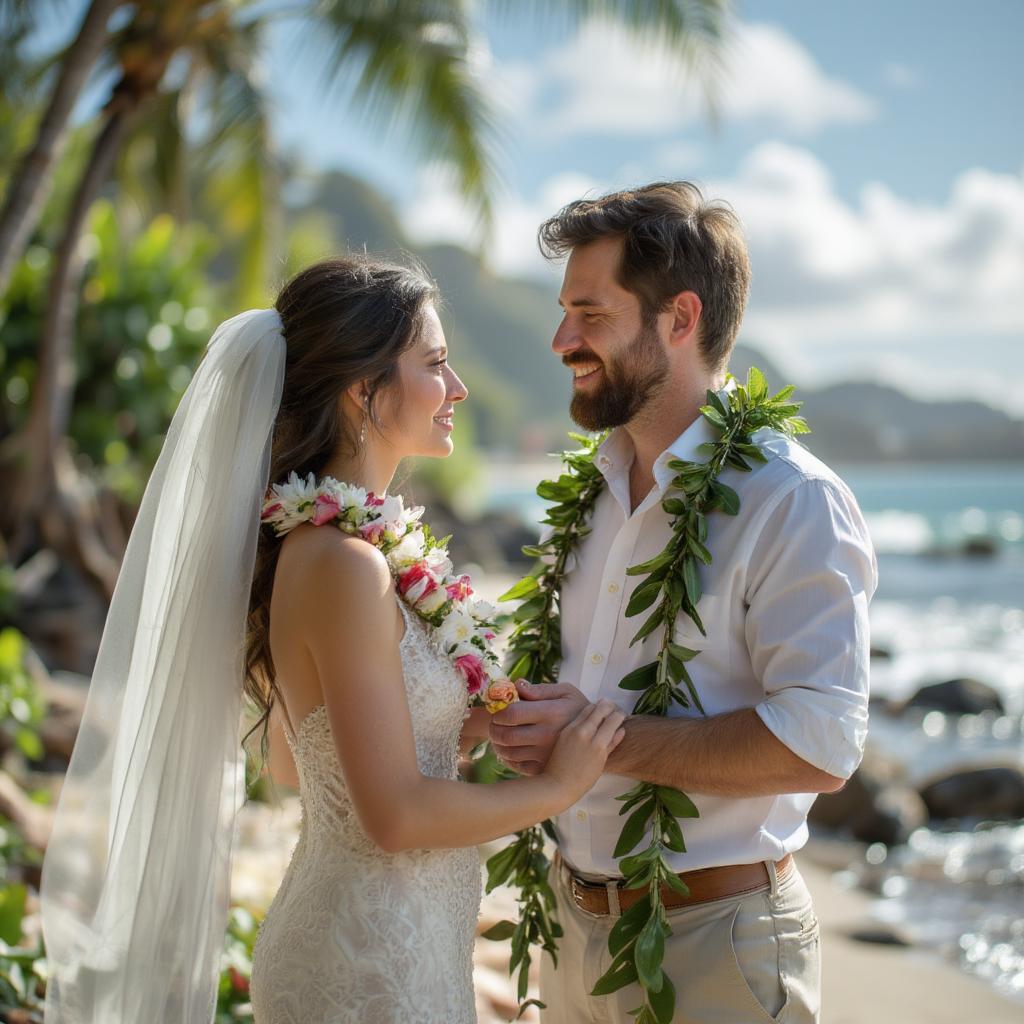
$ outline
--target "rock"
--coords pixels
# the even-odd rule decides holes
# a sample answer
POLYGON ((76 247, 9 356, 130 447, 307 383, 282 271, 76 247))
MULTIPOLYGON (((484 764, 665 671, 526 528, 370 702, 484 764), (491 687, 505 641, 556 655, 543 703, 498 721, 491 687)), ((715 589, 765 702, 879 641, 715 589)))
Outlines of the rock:
POLYGON ((912 944, 889 928, 880 927, 878 928, 864 928, 852 931, 848 933, 849 938, 864 943, 894 946, 906 948, 912 944))
POLYGON ((956 773, 931 783, 921 789, 920 794, 932 819, 994 819, 1009 820, 1024 819, 1024 774, 1019 769, 1008 767, 993 767, 956 773))
POLYGON ((985 711, 993 711, 1000 715, 1005 713, 1003 702, 997 691, 986 683, 970 678, 958 678, 949 681, 923 686, 917 692, 904 706, 939 710, 953 714, 979 714, 985 711))
POLYGON ((842 789, 835 793, 819 795, 810 809, 808 820, 813 824, 867 843, 883 843, 888 846, 904 843, 912 832, 927 822, 927 812, 919 795, 909 788, 876 779, 862 769, 855 773, 842 789))
POLYGON ((999 554, 999 543, 995 538, 984 536, 976 536, 965 540, 961 548, 961 553, 965 556, 975 558, 993 558, 999 554))

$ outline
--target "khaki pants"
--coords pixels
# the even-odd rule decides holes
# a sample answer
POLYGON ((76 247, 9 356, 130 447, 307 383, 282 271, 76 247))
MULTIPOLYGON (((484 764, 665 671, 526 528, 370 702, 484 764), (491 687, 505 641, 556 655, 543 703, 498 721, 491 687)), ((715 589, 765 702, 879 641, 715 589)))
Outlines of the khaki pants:
MULTIPOLYGON (((666 941, 663 966, 676 988, 676 1011, 672 1024, 815 1024, 819 1021, 820 993, 819 930, 807 887, 795 866, 781 881, 775 878, 774 864, 768 864, 773 883, 756 892, 667 911, 672 934, 666 941)), ((590 996, 591 989, 612 962, 606 942, 615 918, 590 914, 576 906, 569 894, 567 869, 553 866, 549 877, 556 894, 558 919, 565 933, 560 941, 557 970, 548 954, 541 955, 540 999, 548 1006, 540 1015, 543 1024, 633 1024, 629 1012, 642 1005, 642 990, 634 983, 606 996, 590 996)))

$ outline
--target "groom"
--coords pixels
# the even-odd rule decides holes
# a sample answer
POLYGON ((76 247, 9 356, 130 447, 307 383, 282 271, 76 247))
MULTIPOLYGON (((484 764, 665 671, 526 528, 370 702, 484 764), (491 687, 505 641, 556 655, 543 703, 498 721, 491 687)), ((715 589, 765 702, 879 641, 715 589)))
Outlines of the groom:
MULTIPOLYGON (((839 790, 859 764, 868 723, 868 604, 878 580, 873 550, 855 498, 835 473, 796 442, 767 429, 754 437, 768 458, 748 474, 727 468, 720 478, 740 495, 739 515, 709 514, 707 544, 713 559, 702 571, 703 595, 697 605, 707 636, 681 613, 674 639, 700 653, 688 666, 705 713, 674 706, 668 718, 633 716, 598 785, 554 822, 559 846, 551 874, 563 933, 556 970, 546 955, 540 973, 544 1024, 627 1021, 644 999, 636 983, 604 997, 589 994, 610 963, 608 932, 639 891, 625 889, 613 850, 623 822, 616 798, 640 780, 679 788, 693 798, 701 817, 685 822, 686 853, 668 855, 691 892, 685 899, 666 886, 662 893, 671 929, 662 964, 677 989, 676 1023, 751 1024, 783 1017, 792 1024, 819 1020, 819 924, 792 854, 807 842, 806 814, 818 793, 839 790)), ((502 761, 528 775, 542 770, 559 730, 588 702, 608 697, 629 713, 637 696, 617 685, 628 672, 653 660, 660 636, 629 646, 641 620, 623 616, 636 580, 624 570, 660 553, 670 536, 668 515, 661 506, 673 459, 705 461, 697 446, 716 437, 699 411, 708 389, 721 390, 749 291, 747 250, 736 217, 688 183, 673 181, 571 203, 540 227, 540 246, 549 259, 568 256, 560 299, 563 315, 551 347, 572 374, 571 418, 588 430, 613 429, 595 458, 606 484, 560 590, 562 666, 558 685, 519 685, 522 700, 492 717, 489 737, 502 761)))

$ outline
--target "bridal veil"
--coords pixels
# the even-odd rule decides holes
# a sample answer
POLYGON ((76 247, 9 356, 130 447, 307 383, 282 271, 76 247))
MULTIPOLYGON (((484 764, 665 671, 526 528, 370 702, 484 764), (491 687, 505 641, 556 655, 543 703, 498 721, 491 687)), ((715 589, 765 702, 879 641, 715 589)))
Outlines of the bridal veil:
POLYGON ((45 1014, 47 1024, 202 1024, 213 1020, 229 896, 230 862, 236 813, 246 795, 241 739, 245 627, 263 497, 268 483, 271 437, 282 393, 286 348, 276 309, 244 312, 218 327, 175 414, 133 527, 103 632, 78 738, 59 800, 41 880, 42 921, 50 971, 45 1014))

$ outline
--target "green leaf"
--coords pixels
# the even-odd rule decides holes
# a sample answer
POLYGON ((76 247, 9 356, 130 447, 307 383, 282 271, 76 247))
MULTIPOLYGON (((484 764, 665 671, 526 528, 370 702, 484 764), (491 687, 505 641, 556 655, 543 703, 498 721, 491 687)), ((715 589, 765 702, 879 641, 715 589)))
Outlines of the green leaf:
POLYGON ((658 991, 648 990, 647 994, 650 1005, 659 1024, 671 1024, 674 1015, 676 994, 673 984, 667 974, 662 971, 662 985, 658 991))
POLYGON ((0 938, 10 946, 16 946, 20 943, 22 936, 22 925, 27 895, 27 890, 25 886, 18 884, 3 886, 0 890, 0 938))
POLYGON ((626 617, 632 617, 649 608, 658 598, 663 588, 663 581, 659 579, 648 579, 637 586, 631 595, 624 613, 626 617))
POLYGON ((714 408, 710 406, 701 406, 700 412, 711 424, 721 431, 725 431, 727 427, 725 420, 722 415, 714 408))
POLYGON ((523 622, 535 618, 543 611, 547 602, 547 595, 543 593, 538 593, 518 606, 513 613, 513 618, 518 622, 523 622))
POLYGON ((498 922, 490 928, 481 933, 481 937, 489 940, 498 941, 502 941, 511 938, 516 929, 516 925, 513 921, 503 920, 498 922))
POLYGON ((520 1019, 525 1011, 534 1006, 541 1010, 547 1009, 547 1004, 536 998, 531 998, 521 1003, 515 1019, 520 1019))
POLYGON ((630 907, 616 920, 609 933, 608 942, 608 950, 614 957, 633 939, 638 935, 650 912, 650 902, 648 897, 643 897, 630 907))
POLYGON ((655 571, 671 563, 674 557, 675 553, 670 547, 653 558, 643 563, 626 568, 626 575, 632 576, 639 575, 645 575, 655 571))
POLYGON ((723 417, 728 416, 728 410, 716 392, 710 390, 706 390, 706 398, 707 404, 715 409, 723 417))
POLYGON ((658 667, 656 661, 632 671, 622 678, 618 684, 620 688, 631 690, 644 690, 655 682, 658 667))
POLYGON ((675 818, 698 818, 700 813, 690 798, 684 793, 674 788, 663 786, 656 786, 656 793, 661 802, 675 818))
POLYGON ((512 587, 498 598, 498 602, 506 602, 528 597, 536 593, 539 589, 539 583, 536 577, 532 575, 528 575, 519 581, 512 587))
POLYGON ((718 481, 712 483, 712 491, 718 499, 719 504, 723 511, 730 515, 735 515, 739 512, 740 504, 738 496, 734 490, 728 486, 718 481))
POLYGON ((663 622, 663 615, 660 605, 643 625, 630 642, 630 647, 643 639, 655 630, 663 622))
POLYGON ((768 389, 766 380, 762 372, 755 366, 751 366, 748 371, 747 380, 747 390, 750 396, 755 402, 764 399, 768 393, 768 389))
POLYGON ((577 488, 561 483, 549 480, 545 480, 540 483, 536 489, 537 495, 546 500, 560 502, 573 501, 577 496, 577 488))
POLYGON ((637 970, 632 960, 624 959, 617 965, 613 965, 596 983, 591 991, 591 995, 598 996, 609 994, 637 981, 637 970))
POLYGON ((686 662, 696 657, 700 652, 682 646, 674 642, 670 642, 668 646, 670 653, 681 661, 686 662))
POLYGON ((688 599, 692 603, 696 605, 700 598, 702 592, 701 581, 696 559, 691 556, 687 556, 683 561, 683 581, 685 585, 688 599))
POLYGON ((619 838, 613 852, 615 858, 623 857, 636 847, 643 838, 648 828, 648 824, 654 807, 654 800, 648 800, 638 806, 630 815, 623 827, 619 838))
POLYGON ((636 941, 634 953, 639 982, 649 992, 657 992, 661 990, 663 983, 662 963, 664 958, 664 936, 660 919, 657 915, 652 915, 644 925, 636 941))

